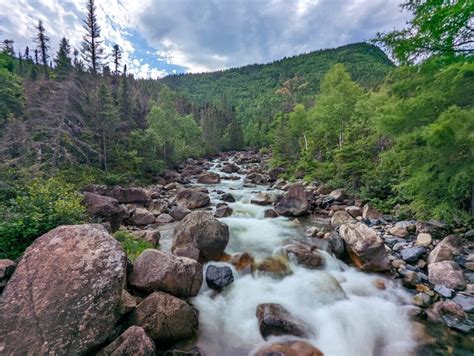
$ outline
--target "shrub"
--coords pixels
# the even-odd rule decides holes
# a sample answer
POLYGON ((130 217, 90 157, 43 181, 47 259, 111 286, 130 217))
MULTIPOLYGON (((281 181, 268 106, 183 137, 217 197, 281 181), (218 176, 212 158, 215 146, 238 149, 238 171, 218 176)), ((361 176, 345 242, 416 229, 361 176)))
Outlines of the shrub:
POLYGON ((128 257, 133 262, 144 250, 149 249, 154 247, 150 242, 138 239, 133 236, 133 235, 126 231, 120 230, 115 233, 114 236, 120 243, 125 251, 128 257))
POLYGON ((27 186, 20 190, 16 197, 0 206, 0 258, 8 258, 13 259, 19 257, 28 246, 39 236, 60 225, 83 223, 86 219, 85 207, 81 204, 82 196, 74 190, 73 186, 57 178, 35 179, 27 186))

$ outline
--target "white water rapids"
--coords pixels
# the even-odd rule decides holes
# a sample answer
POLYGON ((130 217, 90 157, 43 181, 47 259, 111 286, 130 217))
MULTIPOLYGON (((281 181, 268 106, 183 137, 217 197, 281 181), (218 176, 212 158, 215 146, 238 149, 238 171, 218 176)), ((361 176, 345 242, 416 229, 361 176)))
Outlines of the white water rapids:
MULTIPOLYGON (((215 265, 230 265, 234 274, 234 282, 218 294, 209 289, 204 282, 199 295, 191 300, 199 310, 199 334, 198 345, 205 355, 246 355, 265 343, 260 334, 255 314, 257 305, 261 303, 279 303, 297 318, 305 322, 311 329, 311 335, 306 340, 318 348, 327 356, 391 356, 412 354, 416 345, 407 311, 408 295, 392 281, 385 279, 385 290, 378 289, 374 282, 379 276, 360 272, 325 253, 325 268, 320 270, 311 270, 291 263, 292 274, 282 279, 274 279, 268 276, 254 276, 237 272, 230 264, 210 262, 215 265)), ((219 202, 216 189, 231 193, 238 201, 228 204, 234 211, 231 217, 219 219, 230 228, 230 240, 226 250, 228 254, 247 251, 257 260, 274 254, 288 238, 302 238, 304 226, 282 217, 274 219, 262 218, 266 207, 250 204, 250 199, 269 187, 244 188, 242 176, 239 181, 224 181, 217 185, 208 185, 213 204, 219 202)))

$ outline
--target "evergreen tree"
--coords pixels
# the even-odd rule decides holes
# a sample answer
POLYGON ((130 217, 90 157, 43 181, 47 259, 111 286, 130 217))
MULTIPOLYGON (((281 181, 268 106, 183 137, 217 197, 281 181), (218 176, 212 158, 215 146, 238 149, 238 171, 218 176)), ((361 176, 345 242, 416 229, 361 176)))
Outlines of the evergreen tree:
POLYGON ((102 47, 102 42, 100 39, 100 32, 101 30, 97 20, 96 13, 96 8, 94 0, 87 0, 87 13, 86 18, 84 21, 84 28, 86 32, 83 37, 82 46, 82 56, 84 61, 88 64, 90 72, 93 74, 97 74, 100 68, 103 50, 102 47))
POLYGON ((56 69, 57 75, 59 79, 63 79, 68 76, 70 72, 72 67, 70 55, 71 48, 70 47, 69 42, 64 36, 60 42, 58 51, 54 60, 56 64, 56 69))
POLYGON ((131 119, 132 113, 132 99, 130 91, 130 87, 129 80, 127 76, 127 67, 125 64, 123 73, 121 78, 118 98, 119 102, 120 117, 122 121, 127 121, 131 119))
POLYGON ((34 40, 37 44, 37 49, 41 57, 41 60, 43 67, 44 72, 46 77, 48 78, 48 62, 49 56, 48 51, 50 47, 49 44, 49 38, 45 33, 45 29, 41 20, 39 20, 37 28, 37 34, 34 40))
POLYGON ((39 63, 39 54, 37 49, 35 49, 34 52, 35 64, 38 65, 39 63))
POLYGON ((30 51, 28 46, 26 46, 24 53, 24 57, 27 62, 31 60, 30 51))
POLYGON ((13 57, 15 53, 13 45, 14 43, 14 41, 9 39, 4 39, 2 45, 2 51, 7 54, 13 57))
POLYGON ((97 94, 98 107, 97 116, 97 126, 99 130, 101 145, 101 160, 102 168, 107 171, 109 167, 109 153, 110 149, 109 147, 118 121, 116 109, 111 93, 106 84, 102 82, 99 87, 97 94))
POLYGON ((122 53, 119 45, 117 44, 116 43, 113 47, 113 51, 112 56, 113 54, 114 70, 114 76, 118 76, 120 75, 120 71, 119 68, 121 64, 120 62, 122 57, 122 53))

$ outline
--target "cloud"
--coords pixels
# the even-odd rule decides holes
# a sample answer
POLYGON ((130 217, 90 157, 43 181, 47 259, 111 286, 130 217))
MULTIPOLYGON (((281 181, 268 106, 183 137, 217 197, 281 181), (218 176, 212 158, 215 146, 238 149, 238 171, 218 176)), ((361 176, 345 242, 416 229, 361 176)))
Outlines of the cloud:
MULTIPOLYGON (((113 44, 119 44, 123 50, 123 62, 128 64, 129 71, 141 77, 158 77, 170 73, 179 73, 184 71, 199 72, 239 66, 254 63, 261 63, 322 48, 330 48, 349 43, 368 40, 377 32, 402 27, 408 15, 399 11, 398 0, 179 0, 97 0, 97 16, 102 29, 102 37, 106 39, 104 43, 109 54, 113 44)), ((0 2, 0 37, 15 39, 15 47, 22 50, 27 45, 34 47, 31 39, 35 33, 34 27, 39 19, 43 21, 48 34, 51 38, 52 52, 56 51, 60 38, 64 35, 69 38, 73 47, 79 48, 83 33, 82 24, 85 6, 85 0, 16 0, 0 2)))

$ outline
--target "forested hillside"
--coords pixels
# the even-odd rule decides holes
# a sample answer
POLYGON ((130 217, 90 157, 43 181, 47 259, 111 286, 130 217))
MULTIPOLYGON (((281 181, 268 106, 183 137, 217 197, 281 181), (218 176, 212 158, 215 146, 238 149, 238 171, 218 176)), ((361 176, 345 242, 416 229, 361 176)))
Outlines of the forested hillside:
POLYGON ((196 104, 201 105, 218 102, 224 98, 236 108, 238 121, 245 127, 247 143, 253 146, 263 146, 266 142, 266 134, 271 124, 273 117, 280 111, 288 111, 298 102, 311 102, 313 94, 318 93, 321 79, 331 66, 337 63, 344 64, 354 80, 367 89, 374 88, 378 86, 393 67, 392 63, 381 49, 373 45, 365 43, 356 43, 333 49, 326 49, 279 60, 268 64, 256 64, 210 73, 174 75, 165 77, 161 81, 196 104))

